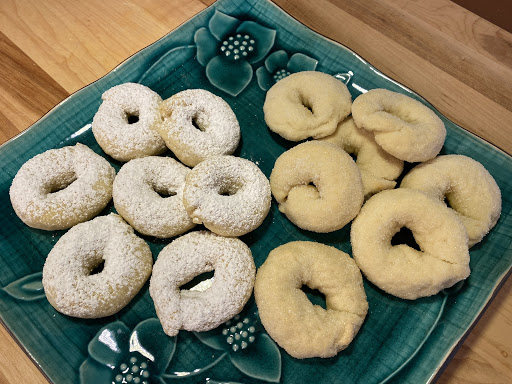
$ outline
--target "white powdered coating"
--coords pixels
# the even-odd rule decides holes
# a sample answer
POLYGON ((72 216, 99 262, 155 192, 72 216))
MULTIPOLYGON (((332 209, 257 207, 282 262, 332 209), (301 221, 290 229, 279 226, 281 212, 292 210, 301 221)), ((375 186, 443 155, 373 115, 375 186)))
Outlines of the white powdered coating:
POLYGON ((163 153, 166 149, 165 143, 153 127, 161 121, 159 110, 159 105, 162 100, 160 96, 149 88, 137 83, 124 83, 109 89, 102 96, 103 101, 94 117, 92 124, 92 131, 98 143, 107 154, 120 161, 127 161, 135 158, 163 153), (138 121, 130 124, 127 116, 138 116, 138 121))
POLYGON ((14 178, 10 190, 11 202, 16 213, 21 220, 30 227, 47 230, 67 229, 76 224, 90 219, 99 213, 108 203, 112 197, 112 186, 115 175, 115 170, 107 161, 83 144, 49 150, 30 159, 22 166, 14 178))
POLYGON ((141 234, 162 238, 166 238, 178 235, 196 226, 189 217, 183 204, 183 191, 186 177, 190 170, 180 163, 169 157, 149 157, 131 160, 122 167, 114 180, 113 195, 115 207, 119 214, 141 234), (163 198, 157 191, 170 196, 163 198))
POLYGON ((177 93, 160 104, 160 110, 164 121, 156 127, 169 149, 185 164, 189 166, 194 166, 208 157, 232 154, 238 146, 240 139, 240 128, 236 116, 229 106, 222 98, 202 89, 190 89, 177 93), (199 128, 194 126, 194 122, 199 128))
POLYGON ((187 177, 183 197, 186 210, 195 223, 203 223, 205 227, 218 234, 225 236, 240 236, 254 230, 262 223, 269 211, 271 202, 271 194, 269 181, 257 166, 249 160, 231 156, 217 156, 205 160, 192 169, 187 177))
POLYGON ((468 277, 470 273, 469 262, 468 239, 466 231, 456 214, 439 201, 418 190, 400 188, 377 193, 367 201, 351 225, 351 244, 354 259, 365 276, 374 284, 388 293, 401 298, 412 300, 422 297, 434 295, 468 277), (421 250, 419 251, 405 244, 391 245, 391 238, 403 227, 409 228, 421 250))
POLYGON ((354 121, 358 127, 372 132, 375 136, 375 140, 386 152, 399 159, 409 162, 420 162, 432 159, 441 151, 446 135, 446 129, 441 119, 429 108, 420 102, 406 95, 383 89, 373 89, 357 97, 352 106, 352 114, 354 121))
POLYGON ((255 266, 250 249, 241 240, 234 238, 225 238, 206 231, 198 231, 189 233, 173 241, 161 251, 154 266, 149 288, 150 294, 155 304, 156 311, 166 334, 173 337, 182 329, 190 331, 206 331, 215 328, 241 311, 251 295, 255 277, 255 266), (212 285, 202 293, 194 290, 180 290, 180 287, 202 273, 215 270, 212 285))
POLYGON ((486 234, 494 227, 501 213, 501 192, 492 175, 478 162, 468 157, 461 155, 444 155, 427 162, 420 164, 411 170, 404 178, 401 183, 400 188, 409 188, 421 190, 430 196, 441 201, 446 199, 464 225, 468 234, 470 247, 481 241, 486 234))
POLYGON ((109 316, 116 313, 129 303, 150 276, 153 260, 149 246, 134 234, 133 229, 116 214, 110 214, 75 226, 62 236, 48 255, 43 270, 43 286, 47 297, 51 305, 60 312, 70 316, 84 318, 95 318, 109 316), (96 274, 91 274, 92 270, 100 264, 104 260, 103 270, 96 274))

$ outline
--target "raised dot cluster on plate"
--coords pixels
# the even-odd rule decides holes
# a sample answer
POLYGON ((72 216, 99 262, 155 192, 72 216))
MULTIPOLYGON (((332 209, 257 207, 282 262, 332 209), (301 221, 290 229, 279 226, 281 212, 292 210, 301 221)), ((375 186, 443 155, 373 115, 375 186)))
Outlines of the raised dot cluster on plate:
POLYGON ((22 166, 13 180, 10 191, 13 208, 22 221, 31 227, 48 230, 72 228, 61 237, 47 257, 43 270, 43 285, 48 299, 54 308, 67 315, 85 318, 105 317, 114 314, 129 303, 151 275, 150 292, 165 332, 175 336, 180 329, 199 331, 212 329, 239 313, 251 295, 255 277, 255 266, 249 247, 236 237, 254 230, 263 222, 270 208, 271 196, 269 181, 254 162, 231 155, 240 143, 240 128, 235 114, 222 98, 200 89, 182 91, 165 100, 149 88, 139 84, 125 83, 107 90, 92 123, 93 134, 101 148, 114 159, 126 162, 117 174, 107 160, 82 144, 49 150, 32 158, 22 166), (181 235, 201 223, 211 231, 194 231, 177 238, 161 250, 155 265, 148 244, 134 232, 159 238, 171 238, 181 235), (180 288, 202 272, 216 271, 206 288, 180 288), (95 217, 105 208, 112 198, 118 214, 95 217), (168 147, 180 161, 161 155, 168 147))
MULTIPOLYGON (((352 221, 350 236, 354 263, 373 284, 391 295, 411 300, 436 294, 469 277, 469 248, 480 241, 497 223, 501 210, 501 192, 494 179, 480 163, 464 155, 439 155, 447 133, 444 124, 434 111, 411 97, 384 89, 373 89, 352 100, 345 85, 328 74, 316 72, 299 72, 280 80, 267 93, 264 105, 265 121, 270 129, 288 140, 297 141, 313 138, 286 151, 276 160, 270 179, 272 193, 286 217, 301 229, 323 233, 339 230, 352 221), (404 227, 410 230, 419 249, 403 244, 392 244, 393 237, 404 227), (421 162, 404 176, 399 188, 395 188, 404 168, 404 162, 421 162)), ((356 310, 333 298, 348 288, 341 286, 335 289, 328 273, 335 265, 324 255, 330 252, 325 245, 318 248, 307 242, 291 242, 272 251, 257 273, 255 288, 256 301, 264 327, 277 343, 297 358, 331 356, 349 345, 312 331, 333 323, 327 320, 335 311, 360 315, 355 319, 342 321, 341 329, 354 337, 366 312, 356 310), (310 303, 300 288, 303 284, 321 291, 326 297, 327 311, 310 303), (274 302, 275 291, 285 296, 274 302), (326 319, 322 324, 316 324, 314 319, 326 319), (297 319, 290 328, 290 319, 297 319), (295 330, 310 330, 303 333, 295 330)), ((364 292, 356 301, 363 306, 366 301, 364 292)))

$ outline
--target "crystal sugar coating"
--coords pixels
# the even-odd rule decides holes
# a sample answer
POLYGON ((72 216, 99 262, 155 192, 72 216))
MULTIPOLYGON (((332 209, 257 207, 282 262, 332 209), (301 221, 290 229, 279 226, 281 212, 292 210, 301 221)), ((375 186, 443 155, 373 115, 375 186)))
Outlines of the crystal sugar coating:
POLYGON ((258 270, 254 290, 256 302, 262 323, 269 335, 294 358, 331 357, 347 347, 357 334, 368 312, 368 307, 361 274, 358 267, 349 255, 335 248, 319 243, 303 241, 294 241, 278 247, 271 251, 263 265, 258 270), (301 289, 304 284, 325 294, 326 309, 312 303, 301 289))

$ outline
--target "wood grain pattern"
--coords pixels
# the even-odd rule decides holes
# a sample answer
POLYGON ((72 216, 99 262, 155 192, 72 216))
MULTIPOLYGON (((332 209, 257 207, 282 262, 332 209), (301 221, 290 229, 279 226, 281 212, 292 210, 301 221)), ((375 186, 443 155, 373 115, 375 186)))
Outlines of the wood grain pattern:
POLYGON ((43 384, 48 384, 48 380, 46 378, 32 362, 28 356, 22 352, 20 348, 7 332, 4 327, 0 325, 0 384, 20 383, 43 384))
POLYGON ((492 303, 467 338, 439 379, 438 384, 504 383, 510 383, 512 378, 512 363, 510 358, 512 354, 512 305, 510 305, 512 294, 512 279, 509 278, 492 303))
POLYGON ((480 0, 452 0, 452 1, 469 10, 489 21, 512 33, 512 19, 509 17, 512 13, 512 2, 504 0, 489 0, 484 2, 480 0))
POLYGON ((2 128, 0 132, 0 143, 14 136, 34 122, 55 105, 69 95, 59 84, 30 59, 27 55, 0 31, 0 68, 3 68, 0 72, 0 123, 2 128))
POLYGON ((9 38, 24 52, 30 52, 30 58, 53 78, 58 78, 60 85, 70 93, 98 79, 134 53, 155 41, 204 8, 204 4, 198 0, 192 1, 173 0, 165 1, 79 1, 55 0, 42 2, 38 0, 2 0, 0 7, 0 23, 3 33, 9 38))
MULTIPOLYGON (((316 31, 351 48, 383 72, 421 94, 450 119, 512 154, 512 34, 447 0, 364 0, 274 0, 277 4, 294 17, 316 31)), ((86 2, 59 0, 3 0, 0 5, 0 142, 5 141, 27 127, 69 94, 102 76, 131 55, 158 39, 209 5, 214 0, 118 0, 114 1, 90 0, 86 2)), ((439 384, 480 383, 512 383, 512 279, 509 279, 499 293, 441 376, 439 384)), ((44 377, 0 325, 0 383, 46 383, 44 377)))

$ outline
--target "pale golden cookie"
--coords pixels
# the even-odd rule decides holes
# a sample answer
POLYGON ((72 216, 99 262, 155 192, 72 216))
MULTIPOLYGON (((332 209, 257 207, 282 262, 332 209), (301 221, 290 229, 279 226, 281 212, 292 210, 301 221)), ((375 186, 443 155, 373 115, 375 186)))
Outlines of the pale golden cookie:
POLYGON ((277 159, 270 177, 270 182, 272 193, 279 204, 279 210, 285 214, 289 220, 302 229, 323 233, 338 230, 351 221, 358 213, 363 201, 363 188, 360 171, 350 156, 340 148, 330 143, 318 141, 310 141, 298 145, 285 152, 277 159))
POLYGON ((386 152, 399 159, 409 162, 423 162, 433 158, 441 151, 446 135, 446 129, 441 119, 429 108, 420 102, 406 95, 383 89, 373 89, 357 97, 352 106, 352 114, 354 121, 357 126, 373 133, 376 141, 386 152))
POLYGON ((356 155, 356 164, 360 170, 364 189, 365 198, 369 198, 372 195, 382 190, 394 188, 396 184, 395 180, 401 173, 403 169, 403 161, 396 158, 387 153, 376 143, 372 133, 358 128, 351 117, 349 117, 339 124, 335 132, 331 135, 319 140, 333 143, 350 154, 356 155))
POLYGON ((352 102, 351 96, 345 84, 331 76, 322 72, 310 71, 305 71, 292 74, 276 83, 267 93, 263 108, 265 115, 265 120, 270 129, 288 140, 299 141, 309 137, 320 138, 332 134, 340 121, 344 120, 350 113, 352 102))
POLYGON ((501 213, 501 192, 493 177, 480 163, 468 157, 461 155, 444 155, 419 165, 412 169, 402 180, 400 187, 416 189, 423 191, 432 197, 441 201, 446 200, 450 206, 455 212, 464 225, 468 234, 470 247, 479 242, 495 225, 501 213))
POLYGON ((468 277, 470 273, 468 243, 466 231, 456 214, 442 203, 417 190, 399 188, 380 192, 369 199, 362 208, 359 214, 352 224, 351 231, 351 245, 354 259, 365 276, 378 287, 390 294, 402 298, 412 300, 422 297, 434 295, 443 290, 468 277), (405 244, 391 245, 392 237, 403 227, 409 228, 421 250, 421 252, 405 244))
POLYGON ((260 318, 265 329, 274 340, 294 358, 331 357, 347 347, 353 340, 360 328, 368 311, 368 307, 361 274, 357 266, 350 256, 336 248, 313 242, 296 241, 285 244, 273 250, 264 263, 258 270, 254 290, 260 318), (325 295, 326 309, 311 303, 306 295, 301 289, 303 285, 316 289, 325 295))

